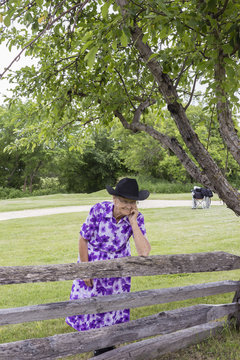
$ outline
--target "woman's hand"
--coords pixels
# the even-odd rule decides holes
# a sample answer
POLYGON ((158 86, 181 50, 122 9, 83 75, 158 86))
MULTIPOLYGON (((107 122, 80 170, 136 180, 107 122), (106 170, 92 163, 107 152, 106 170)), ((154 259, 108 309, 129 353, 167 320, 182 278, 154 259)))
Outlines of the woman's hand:
POLYGON ((91 287, 93 287, 93 280, 91 279, 85 279, 84 281, 86 285, 86 286, 91 287))
POLYGON ((151 249, 150 242, 149 244, 148 240, 143 234, 140 228, 139 227, 137 220, 138 213, 137 205, 132 208, 128 217, 130 224, 132 228, 133 233, 133 237, 135 242, 136 249, 139 256, 148 256, 151 249))
POLYGON ((128 217, 130 223, 132 226, 135 222, 136 224, 138 213, 139 213, 137 207, 135 208, 133 208, 130 213, 128 217))

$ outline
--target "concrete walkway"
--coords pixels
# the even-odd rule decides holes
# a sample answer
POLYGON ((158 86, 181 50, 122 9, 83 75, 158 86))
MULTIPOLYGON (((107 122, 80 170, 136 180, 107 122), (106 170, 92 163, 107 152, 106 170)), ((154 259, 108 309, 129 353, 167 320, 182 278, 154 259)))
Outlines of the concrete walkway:
MULTIPOLYGON (((93 204, 92 205, 78 206, 69 206, 49 208, 24 210, 20 211, 0 212, 0 221, 29 217, 44 216, 50 215, 67 213, 84 212, 84 211, 88 212, 93 204)), ((192 204, 192 200, 146 200, 138 203, 139 209, 162 208, 171 207, 187 207, 191 208, 192 204)), ((212 201, 211 205, 221 205, 220 201, 212 201)))

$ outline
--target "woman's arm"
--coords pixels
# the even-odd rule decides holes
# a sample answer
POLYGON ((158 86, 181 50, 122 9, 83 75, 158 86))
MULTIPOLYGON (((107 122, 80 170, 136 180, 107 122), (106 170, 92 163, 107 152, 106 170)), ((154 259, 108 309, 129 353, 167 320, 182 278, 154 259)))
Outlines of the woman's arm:
MULTIPOLYGON (((81 262, 88 262, 88 241, 85 239, 80 235, 79 240, 79 254, 81 262)), ((89 287, 93 287, 93 283, 92 279, 85 279, 84 281, 87 286, 89 287)))
POLYGON ((139 256, 148 256, 150 252, 151 248, 151 246, 148 240, 143 234, 141 230, 138 225, 137 220, 138 212, 137 208, 133 210, 132 210, 131 214, 128 217, 132 228, 133 234, 134 239, 137 252, 139 256))

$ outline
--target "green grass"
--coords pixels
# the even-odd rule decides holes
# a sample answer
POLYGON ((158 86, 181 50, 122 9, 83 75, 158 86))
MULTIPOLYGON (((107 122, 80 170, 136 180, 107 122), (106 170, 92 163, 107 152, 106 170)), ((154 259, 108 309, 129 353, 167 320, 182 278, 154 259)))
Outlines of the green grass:
MULTIPOLYGON (((102 190, 95 193, 89 194, 58 194, 52 195, 31 197, 10 199, 6 200, 0 200, 0 212, 16 211, 30 209, 36 209, 53 207, 68 206, 91 205, 98 201, 111 200, 112 198, 107 192, 106 190, 102 190)), ((191 193, 167 194, 160 194, 156 193, 150 194, 149 200, 191 200, 191 193)), ((213 200, 219 200, 218 196, 214 194, 213 200)))
POLYGON ((60 194, 41 196, 21 198, 10 199, 6 200, 0 200, 0 212, 13 211, 23 210, 30 209, 36 209, 54 207, 64 206, 68 206, 89 205, 93 204, 97 201, 101 201, 107 199, 111 199, 111 196, 104 190, 103 190, 90 194, 60 194))
MULTIPOLYGON (((189 207, 157 209, 148 209, 143 211, 146 223, 148 237, 152 246, 152 254, 170 254, 215 251, 224 251, 240 255, 239 240, 239 219, 228 209, 224 206, 213 206, 209 209, 192 211, 189 207)), ((12 220, 0 222, 0 240, 1 266, 65 263, 75 262, 77 258, 79 230, 88 213, 82 212, 71 214, 64 214, 12 220)), ((0 308, 6 308, 69 300, 71 281, 63 282, 13 285, 1 286, 0 308)), ((164 358, 164 360, 177 359, 181 360, 204 359, 208 360, 217 359, 240 359, 239 337, 235 331, 226 331, 222 335, 164 358)), ((228 279, 233 280, 239 280, 240 274, 239 270, 228 272, 220 272, 203 274, 185 274, 149 277, 137 277, 132 279, 132 291, 169 287, 182 286, 198 283, 217 281, 228 279)), ((0 342, 3 343, 37 337, 43 337, 61 333, 74 331, 64 323, 64 319, 54 319, 56 320, 42 321, 0 327, 0 342)), ((135 309, 131 310, 131 318, 135 319, 161 311, 166 311, 179 307, 202 303, 214 304, 232 302, 233 293, 214 296, 135 309)), ((89 200, 93 203, 100 200, 105 193, 100 192, 94 197, 72 195, 68 196, 47 196, 31 199, 32 205, 41 203, 44 208, 55 199, 57 203, 72 205, 73 200, 80 205, 89 200)), ((87 359, 92 354, 84 354, 68 358, 71 359, 87 359)), ((21 206, 29 206, 28 199, 21 199, 21 206)), ((12 205, 12 200, 8 200, 5 205, 7 207, 12 205)), ((172 199, 178 199, 179 195, 174 195, 172 199)), ((137 255, 134 248, 133 255, 137 255)))

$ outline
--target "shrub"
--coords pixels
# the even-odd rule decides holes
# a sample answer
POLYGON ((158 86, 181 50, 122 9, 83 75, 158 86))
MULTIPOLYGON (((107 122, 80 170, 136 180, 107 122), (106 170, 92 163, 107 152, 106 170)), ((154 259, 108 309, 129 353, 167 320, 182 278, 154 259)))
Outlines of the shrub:
POLYGON ((0 187, 0 199, 8 199, 25 197, 31 195, 28 193, 26 193, 21 190, 13 188, 8 188, 0 187))
POLYGON ((31 193, 28 191, 23 192, 23 191, 18 189, 12 188, 8 188, 0 187, 0 199, 8 199, 19 198, 35 196, 39 196, 55 194, 60 193, 65 193, 66 191, 65 187, 58 185, 60 186, 39 189, 35 190, 31 193))
POLYGON ((152 177, 141 176, 137 176, 135 177, 138 182, 140 188, 149 190, 152 193, 169 193, 167 194, 174 193, 189 193, 194 185, 191 183, 171 182, 169 182, 161 179, 157 179, 152 177))
POLYGON ((65 185, 61 185, 59 179, 56 177, 47 177, 43 178, 40 178, 39 188, 33 191, 32 195, 37 195, 35 196, 44 195, 48 195, 53 194, 66 192, 66 187, 65 185))

